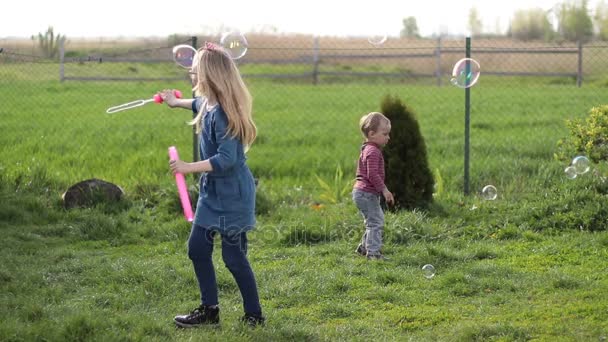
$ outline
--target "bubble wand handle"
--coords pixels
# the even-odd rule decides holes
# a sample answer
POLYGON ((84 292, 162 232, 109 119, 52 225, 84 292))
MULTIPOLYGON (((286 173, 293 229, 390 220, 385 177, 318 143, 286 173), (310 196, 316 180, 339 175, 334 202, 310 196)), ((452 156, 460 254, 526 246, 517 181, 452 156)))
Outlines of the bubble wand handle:
MULTIPOLYGON (((160 95, 159 93, 155 94, 151 100, 145 100, 148 101, 154 101, 155 103, 162 104, 164 101, 160 95)), ((182 97, 182 93, 178 90, 174 90, 174 94, 176 98, 180 98, 182 97)))
MULTIPOLYGON (((183 211, 185 217, 188 222, 193 222, 193 215, 192 208, 190 200, 185 181, 184 174, 177 172, 179 173, 175 173, 175 178, 178 191, 183 211)), ((168 152, 170 160, 178 160, 179 156, 177 150, 175 146, 171 146, 168 148, 168 152)))

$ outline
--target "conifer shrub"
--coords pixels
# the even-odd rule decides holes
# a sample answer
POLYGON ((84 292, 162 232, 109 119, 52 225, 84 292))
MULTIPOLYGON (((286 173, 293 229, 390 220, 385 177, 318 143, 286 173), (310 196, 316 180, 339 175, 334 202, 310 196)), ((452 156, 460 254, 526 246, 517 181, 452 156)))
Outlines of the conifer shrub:
POLYGON ((387 95, 381 102, 381 111, 391 122, 390 142, 384 147, 385 171, 385 184, 395 197, 395 209, 427 209, 433 200, 434 177, 429 165, 425 143, 415 113, 398 98, 387 95))

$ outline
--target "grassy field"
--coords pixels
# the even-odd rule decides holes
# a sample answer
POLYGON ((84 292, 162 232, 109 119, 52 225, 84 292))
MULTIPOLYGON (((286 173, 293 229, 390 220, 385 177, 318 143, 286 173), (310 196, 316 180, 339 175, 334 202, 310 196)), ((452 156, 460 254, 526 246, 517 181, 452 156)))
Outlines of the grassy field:
MULTIPOLYGON (((573 87, 571 80, 484 78, 472 89, 471 132, 471 196, 463 196, 464 93, 461 89, 374 79, 330 80, 318 86, 295 82, 248 79, 260 136, 249 154, 249 164, 260 183, 258 190, 258 229, 251 233, 250 258, 258 279, 262 303, 269 324, 253 331, 236 323, 241 311, 240 295, 219 254, 215 256, 223 320, 221 327, 183 331, 172 326, 172 317, 197 305, 197 286, 185 249, 190 226, 183 220, 173 180, 167 168, 167 146, 176 145, 185 160, 191 155, 190 113, 152 104, 111 116, 104 113, 107 107, 150 96, 162 88, 177 88, 189 94, 186 82, 164 83, 109 82, 103 83, 74 82, 58 83, 56 65, 36 64, 28 66, 1 67, 9 75, 0 81, 6 99, 0 109, 0 143, 0 231, 0 341, 51 340, 368 340, 557 341, 604 340, 608 334, 608 278, 605 260, 608 255, 608 204, 607 165, 594 165, 590 173, 571 181, 562 174, 569 161, 554 159, 557 141, 568 135, 564 120, 584 117, 591 107, 608 102, 604 86, 573 87), (384 94, 398 95, 417 114, 428 150, 431 167, 442 180, 430 210, 387 214, 385 262, 368 262, 353 253, 363 227, 354 205, 345 197, 338 204, 324 203, 315 175, 329 179, 339 165, 345 171, 344 183, 352 177, 361 140, 356 125, 361 115, 377 109, 384 94), (62 210, 60 195, 71 184, 93 176, 121 185, 128 194, 123 202, 88 209, 62 210), (498 200, 485 201, 477 194, 487 183, 498 187, 498 200), (426 279, 419 268, 430 262, 438 271, 434 278, 426 279)), ((114 73, 154 74, 155 67, 130 69, 125 66, 114 73)), ((253 73, 266 70, 244 65, 253 73)))

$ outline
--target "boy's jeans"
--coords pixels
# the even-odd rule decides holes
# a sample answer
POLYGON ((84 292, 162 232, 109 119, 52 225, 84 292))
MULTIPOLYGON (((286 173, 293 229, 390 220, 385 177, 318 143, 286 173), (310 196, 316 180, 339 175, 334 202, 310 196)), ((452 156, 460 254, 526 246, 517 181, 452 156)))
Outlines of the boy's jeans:
POLYGON ((364 219, 365 228, 365 232, 362 237, 361 244, 365 249, 369 255, 375 255, 380 254, 380 250, 382 246, 382 239, 384 223, 384 214, 380 205, 380 195, 362 191, 355 189, 352 194, 354 202, 362 215, 364 219))

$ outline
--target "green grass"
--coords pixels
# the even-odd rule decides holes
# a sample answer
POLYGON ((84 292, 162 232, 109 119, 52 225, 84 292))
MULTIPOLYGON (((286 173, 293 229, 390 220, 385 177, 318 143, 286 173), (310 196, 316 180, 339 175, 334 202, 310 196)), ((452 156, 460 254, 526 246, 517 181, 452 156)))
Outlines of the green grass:
POLYGON ((314 86, 308 83, 248 79, 260 136, 248 155, 251 168, 260 181, 258 189, 258 229, 250 234, 250 259, 258 279, 262 304, 269 321, 266 327, 250 331, 236 322, 241 313, 240 295, 219 254, 215 256, 222 311, 222 325, 216 329, 176 330, 171 322, 174 315, 192 309, 198 300, 197 285, 185 250, 190 226, 183 220, 173 179, 168 170, 167 146, 176 145, 184 159, 191 159, 191 128, 185 124, 191 113, 153 104, 113 115, 104 114, 107 107, 150 96, 162 88, 177 88, 188 94, 186 82, 167 83, 107 82, 58 82, 54 65, 37 64, 30 67, 1 65, 8 75, 0 83, 6 96, 0 111, 0 232, 0 341, 37 340, 404 340, 510 341, 531 340, 601 340, 607 336, 608 282, 604 266, 608 248, 607 165, 593 165, 593 171, 572 181, 562 174, 569 161, 554 160, 557 140, 568 134, 563 120, 583 117, 592 106, 606 103, 605 87, 593 86, 575 87, 539 79, 483 78, 471 91, 471 196, 463 196, 464 94, 460 89, 411 83, 342 79, 314 86), (441 187, 430 210, 387 214, 385 242, 386 262, 368 262, 352 252, 362 232, 362 221, 348 197, 336 204, 325 203, 315 175, 331 181, 338 165, 345 171, 345 183, 353 174, 361 140, 357 127, 359 116, 378 109, 382 96, 396 94, 417 113, 428 150, 431 168, 441 176, 441 187), (121 185, 128 194, 123 202, 87 209, 63 210, 60 195, 69 185, 93 176, 121 185), (497 201, 485 201, 477 194, 486 184, 495 184, 499 193, 497 201), (434 264, 438 274, 428 281, 419 269, 426 263, 434 264))
MULTIPOLYGON (((106 115, 105 110, 111 106, 151 96, 154 92, 167 87, 176 87, 186 94, 190 92, 184 82, 164 84, 127 82, 121 83, 95 83, 69 82, 60 84, 53 80, 33 82, 16 77, 5 80, 10 99, 0 111, 3 117, 3 144, 12 148, 2 151, 2 166, 8 174, 14 176, 26 169, 40 165, 54 177, 68 184, 85 177, 101 177, 130 188, 137 184, 168 184, 165 150, 169 145, 176 145, 185 157, 192 154, 190 129, 185 123, 192 115, 186 111, 173 110, 153 104, 113 115, 106 115)), ((464 113, 464 92, 456 88, 387 83, 375 84, 361 83, 323 84, 319 85, 274 83, 262 80, 250 80, 250 87, 255 99, 255 117, 260 130, 259 139, 251 151, 250 166, 260 178, 289 178, 297 182, 312 183, 313 173, 332 174, 339 163, 347 174, 352 174, 360 140, 356 122, 362 114, 378 109, 381 98, 388 93, 397 95, 418 114, 433 168, 438 168, 450 191, 462 189, 464 113)), ((472 91, 471 132, 471 160, 472 180, 476 189, 494 181, 504 191, 512 187, 520 192, 538 186, 537 179, 549 174, 560 174, 563 165, 552 160, 557 140, 566 136, 565 119, 583 116, 592 106, 604 103, 603 88, 590 87, 552 86, 541 83, 517 88, 518 80, 507 79, 504 83, 489 78, 487 86, 484 79, 472 91)), ((50 74, 53 70, 48 66, 45 72, 38 70, 40 74, 50 74)))
POLYGON ((216 255, 223 323, 220 327, 188 331, 176 330, 171 323, 172 316, 196 305, 198 293, 185 245, 189 227, 181 218, 161 218, 162 208, 140 208, 135 202, 127 209, 113 211, 108 208, 64 212, 34 194, 24 194, 11 199, 30 219, 9 221, 3 211, 0 277, 1 296, 0 333, 4 340, 187 340, 191 339, 232 340, 344 340, 361 339, 400 340, 407 337, 416 340, 595 340, 605 336, 608 282, 603 266, 608 245, 607 232, 582 232, 572 229, 553 234, 509 227, 474 238, 471 231, 483 232, 469 223, 460 233, 448 231, 457 219, 456 215, 442 220, 445 225, 440 234, 433 234, 426 225, 438 224, 438 220, 414 213, 388 216, 386 253, 391 259, 385 262, 368 262, 352 253, 361 227, 353 208, 342 206, 328 208, 325 213, 310 210, 305 220, 291 215, 303 228, 318 225, 320 232, 339 226, 353 234, 321 236, 318 240, 299 241, 283 233, 297 223, 263 224, 252 234, 250 259, 257 275, 262 303, 269 321, 265 328, 248 330, 237 323, 241 308, 238 290, 228 271, 221 264, 218 248, 216 255), (436 276, 430 280, 423 277, 420 267, 429 262, 437 269, 436 276))

